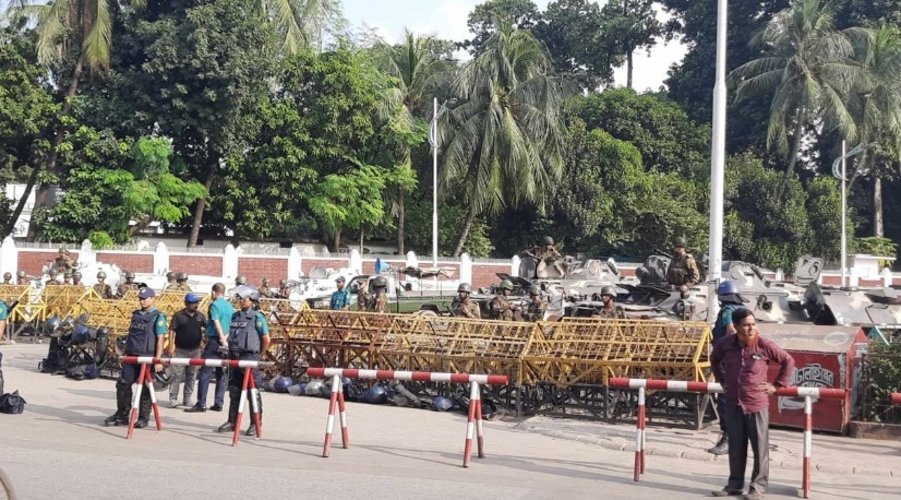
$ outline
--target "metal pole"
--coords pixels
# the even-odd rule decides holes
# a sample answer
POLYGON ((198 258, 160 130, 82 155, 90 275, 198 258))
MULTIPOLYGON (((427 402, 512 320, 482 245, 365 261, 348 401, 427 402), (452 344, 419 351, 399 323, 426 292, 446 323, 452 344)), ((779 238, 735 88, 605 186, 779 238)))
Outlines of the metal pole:
POLYGON ((433 121, 432 125, 433 137, 433 205, 432 224, 433 228, 432 235, 432 263, 433 267, 437 267, 438 250, 438 206, 437 202, 438 170, 438 100, 436 96, 433 99, 433 121))
POLYGON ((725 79, 727 35, 727 0, 718 0, 716 59, 716 74, 714 90, 713 115, 713 130, 711 150, 711 182, 709 236, 709 262, 708 270, 709 282, 707 320, 712 322, 718 311, 718 303, 716 295, 716 289, 721 278, 722 268, 722 256, 724 185, 726 106, 727 89, 725 79))
POLYGON ((846 266, 847 260, 847 245, 846 224, 847 216, 846 183, 846 141, 843 139, 841 149, 841 213, 841 247, 840 251, 841 267, 841 287, 846 286, 846 278, 847 270, 846 266))

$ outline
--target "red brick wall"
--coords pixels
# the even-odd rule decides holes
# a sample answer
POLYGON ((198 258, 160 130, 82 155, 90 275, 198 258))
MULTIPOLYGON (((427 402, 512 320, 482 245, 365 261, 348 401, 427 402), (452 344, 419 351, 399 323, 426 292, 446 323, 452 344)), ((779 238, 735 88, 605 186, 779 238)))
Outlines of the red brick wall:
POLYGON ((170 255, 169 264, 169 270, 176 272, 185 272, 189 275, 199 275, 222 276, 222 257, 217 256, 199 255, 170 255))
POLYGON ((837 286, 841 286, 841 276, 822 275, 822 281, 823 285, 837 286))
POLYGON ((473 263, 472 268, 472 281, 471 285, 475 288, 482 287, 487 287, 494 283, 499 283, 501 279, 497 277, 496 273, 505 273, 509 274, 511 270, 511 264, 489 264, 473 263))
MULTIPOLYGON (((43 266, 49 266, 59 255, 58 251, 40 251, 20 250, 18 254, 18 270, 23 270, 31 276, 38 276, 42 274, 43 266)), ((78 253, 70 251, 70 257, 77 262, 78 253)))
POLYGON ((858 286, 865 287, 883 287, 883 279, 859 279, 859 283, 858 286))
POLYGON ((339 269, 343 267, 347 267, 349 261, 346 259, 323 259, 303 258, 301 264, 301 269, 305 276, 308 276, 311 271, 317 268, 328 268, 339 269))
POLYGON ((97 257, 98 263, 108 264, 117 266, 124 271, 129 271, 139 273, 153 273, 153 254, 126 253, 98 252, 97 257))
POLYGON ((247 277, 248 283, 254 286, 258 286, 264 277, 269 278, 270 286, 277 286, 279 281, 287 278, 288 258, 264 257, 251 257, 243 256, 239 257, 238 268, 238 273, 247 277))

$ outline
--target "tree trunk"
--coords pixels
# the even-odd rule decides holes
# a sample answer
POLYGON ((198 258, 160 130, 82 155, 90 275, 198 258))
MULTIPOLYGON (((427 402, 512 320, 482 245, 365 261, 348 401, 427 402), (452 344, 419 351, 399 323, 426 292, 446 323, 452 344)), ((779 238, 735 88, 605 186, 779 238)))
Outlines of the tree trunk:
POLYGON ((627 54, 627 88, 632 89, 633 87, 633 56, 634 50, 628 50, 626 56, 627 54))
POLYGON ((471 205, 468 213, 467 218, 458 241, 453 255, 456 257, 460 255, 467 240, 476 216, 477 215, 475 205, 471 205))
POLYGON ((337 252, 341 244, 341 240, 342 232, 340 229, 336 229, 334 234, 332 235, 330 252, 337 252))
POLYGON ((26 184, 25 189, 17 203, 16 207, 4 227, 1 240, 7 236, 12 234, 15 228, 15 225, 22 212, 30 194, 33 189, 41 170, 39 165, 34 165, 33 170, 26 184))
POLYGON ((405 208, 404 204, 405 200, 405 194, 403 188, 398 188, 398 204, 397 209, 398 215, 397 238, 397 254, 403 256, 405 253, 405 208))
POLYGON ((877 237, 884 237, 883 216, 883 195, 881 178, 877 177, 874 177, 873 190, 873 235, 877 237))
MULTIPOLYGON (((71 102, 78 89, 80 78, 83 72, 85 57, 83 52, 77 61, 72 75, 72 79, 67 90, 60 116, 66 116, 71 110, 72 106, 71 102)), ((45 171, 49 174, 54 174, 58 158, 58 150, 63 138, 61 120, 55 126, 54 134, 45 167, 45 171)), ((42 184, 38 189, 35 199, 35 204, 31 213, 34 214, 48 206, 50 198, 49 184, 42 184)), ((28 241, 34 241, 38 234, 36 225, 29 223, 27 238, 28 241)), ((26 194, 30 194, 29 190, 26 194)))
POLYGON ((777 199, 781 199, 786 187, 792 176, 796 165, 801 145, 804 125, 806 114, 803 108, 799 108, 796 114, 796 119, 793 142, 788 164, 784 176, 783 181, 778 188, 777 199))
MULTIPOLYGON (((212 185, 216 175, 216 167, 218 163, 212 164, 207 168, 204 184, 206 195, 199 200, 195 208, 192 227, 187 243, 188 248, 196 246, 198 240, 203 218, 203 213, 207 204, 207 199, 210 194, 212 185)), ((212 162, 215 160, 209 160, 212 162)))

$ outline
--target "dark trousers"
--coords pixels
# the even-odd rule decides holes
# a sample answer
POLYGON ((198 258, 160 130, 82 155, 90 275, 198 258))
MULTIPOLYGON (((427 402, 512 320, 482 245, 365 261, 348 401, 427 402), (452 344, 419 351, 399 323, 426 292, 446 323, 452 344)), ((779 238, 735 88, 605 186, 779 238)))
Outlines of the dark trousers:
MULTIPOLYGON (((131 408, 133 393, 133 389, 132 384, 136 383, 142 365, 128 364, 122 364, 120 374, 116 384, 117 392, 117 411, 121 416, 126 417, 131 408)), ((142 385, 139 389, 141 392, 139 404, 139 418, 148 419, 151 407, 151 399, 150 394, 146 386, 142 385)), ((153 365, 148 365, 148 369, 152 374, 153 370, 153 365)))
POLYGON ((716 397, 717 410, 720 430, 723 434, 727 432, 726 423, 726 399, 722 394, 718 394, 716 397))
POLYGON ((729 454, 730 474, 728 484, 729 489, 739 490, 743 489, 748 455, 748 444, 750 443, 754 457, 753 466, 749 488, 761 494, 765 493, 768 483, 769 460, 768 453, 769 446, 768 439, 768 431, 769 417, 767 408, 755 413, 745 414, 743 409, 731 400, 724 403, 725 411, 721 418, 725 415, 726 425, 729 441, 729 454))
MULTIPOLYGON (((216 379, 216 383, 214 399, 214 404, 220 407, 224 406, 224 399, 227 382, 224 368, 202 367, 200 371, 198 379, 197 404, 206 407, 208 388, 212 376, 215 370, 216 379)), ((202 359, 225 359, 226 356, 218 352, 220 345, 218 341, 218 337, 209 337, 208 342, 202 354, 202 359)))
MULTIPOLYGON (((235 423, 238 412, 242 388, 246 370, 252 370, 252 376, 258 389, 261 387, 262 381, 260 370, 249 368, 232 368, 229 380, 229 395, 230 401, 228 419, 229 422, 235 423)), ((252 353, 231 351, 229 354, 229 359, 238 360, 253 360, 255 361, 260 359, 260 353, 252 353)), ((262 399, 258 390, 256 394, 256 402, 262 418, 262 399)), ((253 399, 254 395, 252 390, 248 388, 247 393, 248 401, 251 406, 250 410, 252 411, 253 399)))

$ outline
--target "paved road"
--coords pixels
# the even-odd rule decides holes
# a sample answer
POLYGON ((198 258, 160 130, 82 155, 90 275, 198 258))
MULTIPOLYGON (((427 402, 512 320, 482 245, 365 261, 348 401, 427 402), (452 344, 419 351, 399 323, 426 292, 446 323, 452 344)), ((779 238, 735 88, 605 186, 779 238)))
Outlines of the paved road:
MULTIPOLYGON (((549 420, 533 427, 526 422, 494 421, 486 423, 487 459, 475 459, 470 469, 461 468, 465 416, 363 404, 348 405, 352 448, 345 450, 336 445, 329 460, 320 457, 327 404, 323 399, 264 394, 264 438, 258 441, 245 440, 236 448, 230 447, 230 437, 213 431, 225 418, 222 413, 186 414, 179 410, 163 409, 164 431, 138 430, 131 441, 124 440, 125 428, 102 428, 101 421, 114 410, 114 382, 107 380, 77 381, 36 373, 35 368, 46 347, 20 345, 3 347, 7 390, 20 389, 28 402, 25 415, 0 415, 0 466, 10 476, 20 499, 100 499, 145 496, 152 498, 218 498, 328 497, 346 499, 482 499, 642 498, 652 499, 701 498, 724 485, 726 463, 660 456, 648 457, 648 471, 639 484, 631 482, 632 453, 541 431, 549 420)), ((899 489, 900 479, 889 475, 841 474, 822 471, 814 475, 814 498, 888 498, 899 489)), ((796 498, 800 479, 798 470, 775 465, 772 472, 770 498, 796 498)), ((876 464, 901 461, 901 447, 894 443, 864 443, 847 441, 859 449, 863 445, 876 464)), ((612 432, 608 426, 578 427, 578 433, 603 435, 612 432)), ((697 437, 697 449, 707 446, 710 434, 697 437)), ((840 455, 840 451, 830 451, 825 461, 840 455)))

